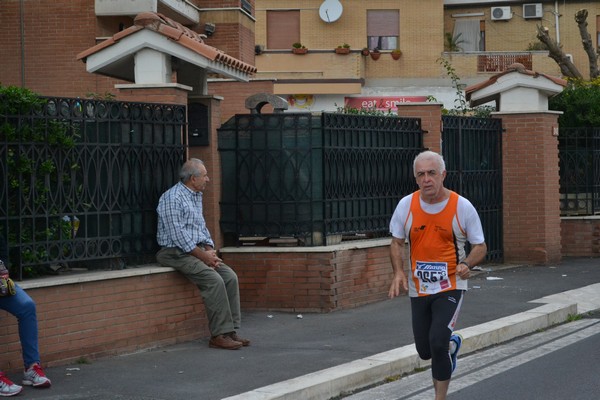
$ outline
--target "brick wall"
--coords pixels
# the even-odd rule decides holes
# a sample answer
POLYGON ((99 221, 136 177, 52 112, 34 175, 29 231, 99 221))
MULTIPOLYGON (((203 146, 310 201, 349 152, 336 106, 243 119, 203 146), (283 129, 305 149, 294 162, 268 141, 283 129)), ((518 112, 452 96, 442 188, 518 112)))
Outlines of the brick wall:
POLYGON ((212 10, 206 5, 203 6, 203 10, 200 14, 200 23, 197 30, 203 34, 203 28, 206 23, 211 23, 215 25, 215 33, 204 40, 208 45, 213 46, 236 58, 249 64, 254 64, 254 21, 245 13, 240 10, 240 1, 237 0, 235 6, 226 4, 222 5, 212 4, 216 10, 212 10), (237 7, 235 8, 226 8, 228 7, 237 7))
POLYGON ((581 218, 575 217, 570 217, 561 219, 561 234, 562 256, 585 257, 600 257, 600 220, 596 217, 585 217, 581 218))
POLYGON ((88 92, 97 93, 114 92, 113 84, 121 82, 88 73, 83 62, 76 60, 76 54, 95 45, 96 32, 96 20, 93 1, 53 0, 40 0, 38 1, 3 1, 0 18, 3 28, 0 33, 0 80, 3 85, 12 85, 23 86, 43 95, 69 97, 85 97, 88 92), (23 5, 23 38, 21 38, 20 9, 23 5))
POLYGON ((141 86, 137 87, 133 85, 128 85, 119 89, 119 100, 127 102, 141 102, 163 104, 174 104, 187 106, 188 98, 188 91, 184 89, 172 87, 163 87, 149 88, 141 86))
MULTIPOLYGON (((248 114, 249 110, 245 108, 245 100, 252 95, 259 93, 273 93, 273 80, 259 80, 261 81, 243 82, 210 82, 208 86, 208 94, 223 97, 221 105, 222 110, 221 117, 221 124, 227 121, 236 114, 248 114)), ((269 106, 265 106, 261 113, 272 113, 273 109, 269 106)))
POLYGON ((315 248, 253 248, 229 248, 223 249, 222 259, 235 270, 239 277, 242 307, 246 309, 303 312, 326 312, 355 307, 386 299, 392 273, 392 269, 389 254, 389 240, 384 239, 356 244, 345 244, 315 248))
MULTIPOLYGON (((89 359, 126 353, 198 339, 209 335, 207 320, 199 290, 182 275, 167 268, 153 267, 128 270, 88 273, 70 278, 62 277, 39 279, 19 283, 36 302, 39 327, 39 342, 42 364, 51 366, 71 363, 82 357, 89 359)), ((0 311, 1 326, 0 331, 0 370, 21 370, 23 365, 16 318, 4 311, 0 311)))
MULTIPOLYGON (((43 96, 76 97, 86 97, 91 93, 101 95, 110 94, 119 95, 114 85, 131 83, 86 72, 85 63, 76 59, 77 54, 96 45, 96 38, 111 36, 118 32, 120 23, 125 27, 133 26, 133 18, 129 16, 95 17, 94 0, 57 0, 15 1, 2 0, 0 16, 0 65, 0 83, 5 86, 12 85, 23 86, 43 96), (21 10, 23 18, 21 25, 21 10)), ((216 21, 220 24, 214 36, 205 42, 210 45, 225 45, 225 51, 247 63, 254 64, 254 21, 239 10, 240 0, 224 0, 204 1, 195 1, 200 8, 207 7, 223 8, 236 6, 236 10, 219 12, 226 17, 216 21)), ((200 33, 204 32, 203 25, 191 27, 200 33)))

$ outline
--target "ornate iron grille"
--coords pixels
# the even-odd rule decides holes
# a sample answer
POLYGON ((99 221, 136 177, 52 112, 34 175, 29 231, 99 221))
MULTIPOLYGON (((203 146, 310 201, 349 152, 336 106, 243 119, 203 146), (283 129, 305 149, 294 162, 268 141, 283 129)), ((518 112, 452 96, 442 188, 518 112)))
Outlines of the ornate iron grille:
POLYGON ((408 194, 417 188, 412 171, 412 163, 415 156, 423 150, 422 131, 419 118, 406 118, 350 115, 335 113, 323 113, 324 142, 323 150, 325 229, 328 234, 341 235, 363 234, 372 237, 388 236, 390 219, 401 197, 408 194))
POLYGON ((412 159, 422 148, 422 133, 419 119, 390 117, 356 116, 341 114, 324 114, 320 117, 306 113, 236 115, 219 129, 219 148, 222 162, 223 182, 231 183, 222 185, 221 224, 227 245, 238 244, 239 237, 295 238, 305 245, 320 245, 338 242, 343 234, 362 235, 370 237, 387 235, 389 231, 389 220, 400 197, 415 188, 412 171, 412 159))
POLYGON ((560 203, 561 215, 594 215, 600 213, 600 128, 560 128, 559 141, 559 155, 560 189, 561 198, 560 203))
POLYGON ((156 204, 161 193, 174 183, 185 153, 184 131, 185 119, 185 106, 56 98, 45 98, 46 104, 39 110, 20 115, 0 115, 0 143, 0 183, 0 231, 8 237, 11 264, 18 269, 21 280, 25 268, 35 274, 38 267, 78 266, 78 262, 85 261, 85 267, 120 268, 127 264, 143 263, 153 258, 156 251, 156 204))
POLYGON ((502 200, 502 155, 501 148, 502 128, 500 119, 451 116, 443 116, 442 151, 446 164, 447 174, 445 185, 468 199, 476 208, 481 219, 488 248, 487 260, 499 262, 503 261, 502 200))

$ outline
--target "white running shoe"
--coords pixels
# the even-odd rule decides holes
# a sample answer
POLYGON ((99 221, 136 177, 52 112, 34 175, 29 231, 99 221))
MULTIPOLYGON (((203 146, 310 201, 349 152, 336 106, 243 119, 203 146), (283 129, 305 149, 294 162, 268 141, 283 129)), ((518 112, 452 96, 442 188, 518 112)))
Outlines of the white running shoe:
POLYGON ((23 388, 19 385, 13 383, 4 373, 0 372, 0 396, 5 397, 15 396, 21 392, 23 388))
POLYGON ((51 381, 45 375, 39 363, 34 363, 29 369, 25 370, 22 385, 32 386, 38 388, 46 388, 51 386, 51 381))

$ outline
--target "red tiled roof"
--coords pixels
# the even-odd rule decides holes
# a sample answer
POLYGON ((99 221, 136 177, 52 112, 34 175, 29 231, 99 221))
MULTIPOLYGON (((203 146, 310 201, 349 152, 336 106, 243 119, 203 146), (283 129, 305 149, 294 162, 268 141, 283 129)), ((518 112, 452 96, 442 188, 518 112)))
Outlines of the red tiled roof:
POLYGON ((165 36, 183 46, 206 58, 245 73, 252 74, 256 72, 256 67, 241 61, 233 57, 214 47, 205 44, 201 35, 173 20, 161 14, 153 12, 145 12, 137 15, 134 21, 134 25, 122 31, 117 33, 110 38, 78 54, 76 59, 85 61, 87 57, 113 45, 124 38, 137 32, 144 29, 149 29, 165 36))
POLYGON ((466 99, 469 100, 472 93, 484 88, 492 85, 497 82, 499 78, 505 75, 516 71, 517 72, 526 75, 532 76, 536 78, 540 76, 544 77, 555 83, 564 87, 568 86, 567 85, 567 81, 563 79, 553 76, 528 70, 524 66, 523 64, 517 63, 512 64, 504 71, 491 77, 487 80, 480 83, 476 84, 470 86, 465 89, 466 99))

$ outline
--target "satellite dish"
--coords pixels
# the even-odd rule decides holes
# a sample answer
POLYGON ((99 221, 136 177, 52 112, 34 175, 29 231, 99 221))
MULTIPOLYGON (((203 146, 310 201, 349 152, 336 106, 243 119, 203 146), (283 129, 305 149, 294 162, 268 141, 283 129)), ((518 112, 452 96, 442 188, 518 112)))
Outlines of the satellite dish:
POLYGON ((322 20, 327 23, 332 23, 339 19, 343 11, 343 7, 339 0, 325 0, 321 5, 319 9, 319 15, 322 20))

